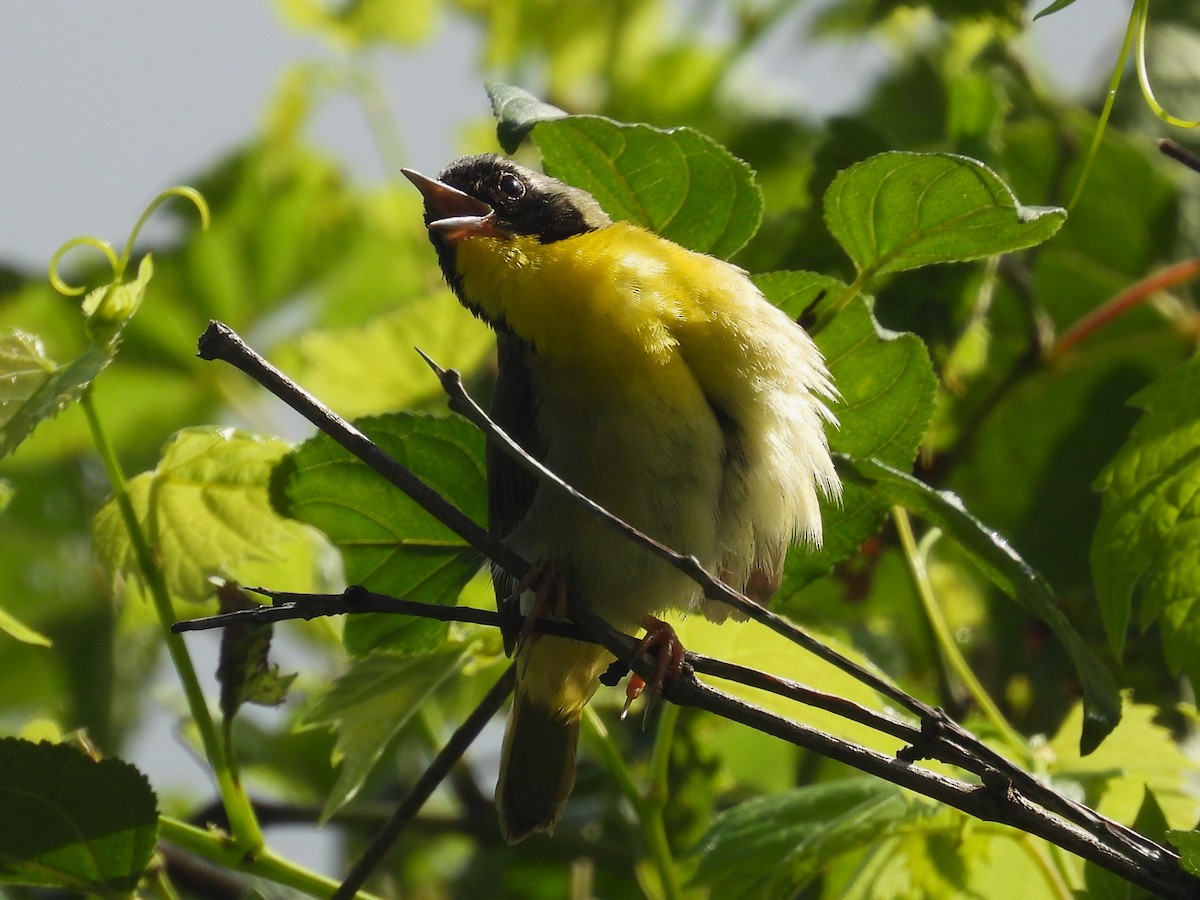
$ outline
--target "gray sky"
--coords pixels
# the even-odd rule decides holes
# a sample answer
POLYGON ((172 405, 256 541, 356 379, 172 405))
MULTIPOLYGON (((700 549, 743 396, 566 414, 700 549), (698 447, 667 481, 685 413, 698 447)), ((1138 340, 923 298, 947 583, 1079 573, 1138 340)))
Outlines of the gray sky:
MULTIPOLYGON (((75 235, 90 234, 122 242, 145 204, 163 188, 183 180, 255 133, 282 68, 291 61, 334 56, 321 41, 286 30, 267 4, 232 0, 164 3, 154 0, 84 3, 73 0, 7 3, 0 35, 0 122, 0 261, 42 269, 58 245, 75 235)), ((433 44, 378 57, 385 95, 400 125, 405 152, 414 168, 435 169, 457 153, 456 128, 488 111, 479 74, 472 69, 479 37, 472 26, 445 16, 433 44)), ((838 46, 798 49, 794 39, 810 5, 802 7, 749 62, 772 78, 778 102, 822 114, 838 109, 856 95, 885 60, 879 48, 838 46)), ((1037 22, 1031 34, 1061 84, 1095 84, 1114 54, 1128 5, 1120 0, 1079 0, 1073 7, 1037 22)), ((346 160, 359 177, 377 179, 380 169, 367 127, 352 100, 336 96, 327 103, 314 122, 314 136, 346 160)))

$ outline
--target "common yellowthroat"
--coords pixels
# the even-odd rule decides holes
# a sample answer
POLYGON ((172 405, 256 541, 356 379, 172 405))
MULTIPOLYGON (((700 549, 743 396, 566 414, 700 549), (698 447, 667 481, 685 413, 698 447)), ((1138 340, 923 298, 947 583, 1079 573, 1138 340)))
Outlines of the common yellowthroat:
MULTIPOLYGON (((425 222, 447 281, 463 305, 497 331, 499 367, 491 415, 526 451, 617 516, 668 546, 693 556, 732 585, 765 600, 777 585, 786 550, 796 540, 818 547, 822 532, 819 495, 836 500, 841 490, 824 429, 835 422, 826 404, 837 396, 821 355, 806 331, 763 297, 743 271, 725 261, 690 251, 631 223, 613 222, 589 193, 491 154, 460 158, 433 179, 405 170, 425 198, 425 222)), ((630 631, 656 612, 707 606, 694 582, 589 516, 488 446, 489 528, 541 571, 542 591, 551 583, 619 629, 630 631)), ((545 636, 521 644, 515 699, 508 719, 496 796, 502 832, 511 844, 538 830, 553 831, 573 785, 580 717, 612 657, 595 645, 545 636)), ((520 592, 522 611, 529 614, 533 594, 502 574, 494 578, 499 602, 520 592)))

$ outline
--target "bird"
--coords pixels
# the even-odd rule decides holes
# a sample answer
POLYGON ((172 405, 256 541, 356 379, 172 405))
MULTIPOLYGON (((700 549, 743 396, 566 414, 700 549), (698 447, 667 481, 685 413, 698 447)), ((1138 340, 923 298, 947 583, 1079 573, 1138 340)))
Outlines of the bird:
MULTIPOLYGON (((761 295, 744 269, 683 247, 635 223, 613 220, 590 193, 493 153, 458 158, 433 178, 403 170, 424 197, 424 221, 446 281, 463 306, 496 331, 498 368, 490 415, 522 449, 607 510, 662 544, 695 558, 708 570, 755 599, 765 600, 777 588, 786 552, 795 542, 817 549, 822 541, 822 501, 838 503, 842 491, 827 440, 838 395, 821 352, 803 327, 761 295)), ((663 611, 702 612, 719 621, 726 613, 683 574, 572 504, 488 442, 488 529, 534 567, 524 580, 493 570, 494 589, 502 611, 515 602, 524 616, 565 617, 565 604, 581 604, 623 632, 651 626, 663 611)), ((511 844, 537 831, 553 832, 573 786, 581 715, 613 657, 599 646, 557 636, 506 634, 506 651, 516 647, 517 680, 502 747, 496 798, 501 834, 511 844)))

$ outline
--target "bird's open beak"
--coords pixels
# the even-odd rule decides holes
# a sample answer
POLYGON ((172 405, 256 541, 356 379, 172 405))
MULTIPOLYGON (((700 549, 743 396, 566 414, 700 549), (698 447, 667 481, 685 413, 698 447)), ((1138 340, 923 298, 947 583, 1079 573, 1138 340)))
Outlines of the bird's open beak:
POLYGON ((452 242, 476 235, 492 235, 500 233, 493 226, 492 219, 494 211, 491 206, 440 181, 435 180, 409 169, 402 169, 402 173, 420 190, 425 199, 428 229, 437 232, 452 242))

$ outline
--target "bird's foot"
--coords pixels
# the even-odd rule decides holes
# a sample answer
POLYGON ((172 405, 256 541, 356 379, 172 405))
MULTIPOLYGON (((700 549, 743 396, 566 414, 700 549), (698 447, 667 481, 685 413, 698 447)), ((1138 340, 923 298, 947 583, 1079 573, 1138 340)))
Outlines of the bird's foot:
POLYGON ((516 648, 517 655, 526 642, 533 643, 541 637, 536 631, 536 623, 546 618, 561 619, 566 617, 567 607, 566 578, 553 571, 548 563, 542 562, 532 566, 518 585, 518 592, 533 591, 533 601, 525 616, 518 637, 516 648))
POLYGON ((646 632, 635 654, 635 658, 651 648, 655 650, 657 663, 654 676, 649 683, 635 673, 631 673, 627 682, 626 699, 620 718, 625 718, 631 705, 648 686, 652 696, 659 696, 667 679, 673 679, 682 674, 686 651, 670 625, 652 616, 645 616, 641 623, 646 632))

